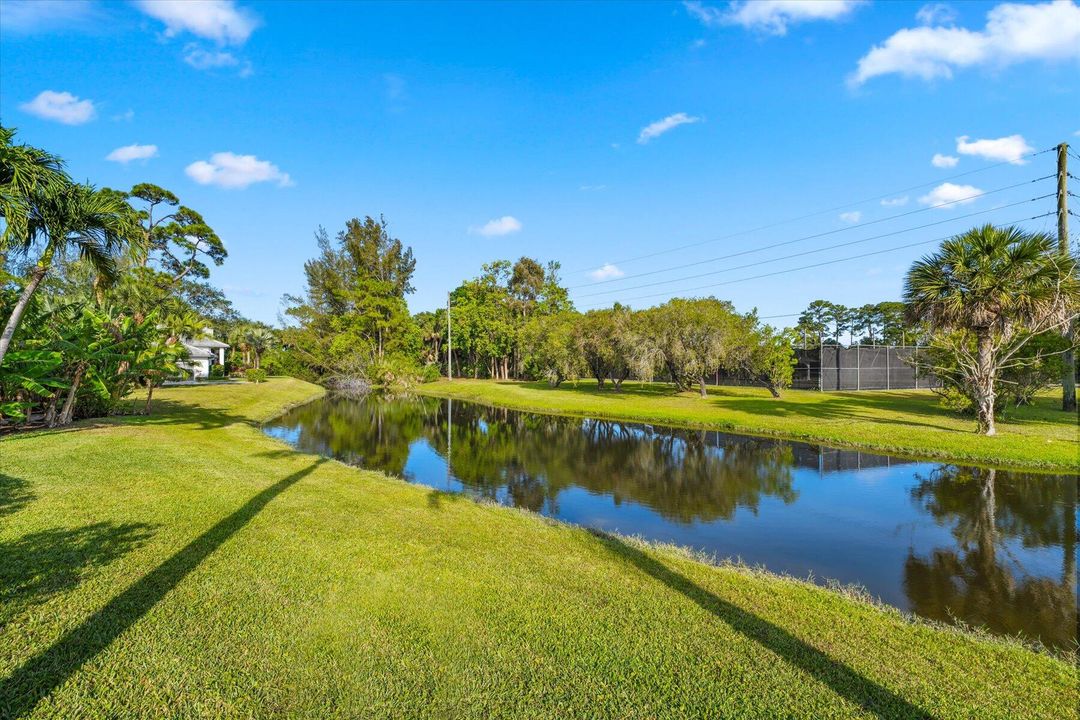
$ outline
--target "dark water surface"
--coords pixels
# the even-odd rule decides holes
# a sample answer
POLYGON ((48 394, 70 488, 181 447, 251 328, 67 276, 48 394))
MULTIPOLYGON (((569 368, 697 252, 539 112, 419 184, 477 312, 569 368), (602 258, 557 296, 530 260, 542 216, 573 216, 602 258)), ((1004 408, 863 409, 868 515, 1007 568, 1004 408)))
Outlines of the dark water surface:
POLYGON ((1031 474, 901 459, 792 442, 649 425, 530 414, 456 401, 417 397, 385 398, 373 396, 362 400, 327 398, 294 410, 267 425, 266 432, 304 450, 390 473, 434 488, 483 496, 577 524, 688 546, 792 575, 859 585, 886 602, 938 621, 958 619, 996 632, 1037 637, 1050 646, 1073 647, 1077 640, 1076 550, 1078 476, 1031 474))

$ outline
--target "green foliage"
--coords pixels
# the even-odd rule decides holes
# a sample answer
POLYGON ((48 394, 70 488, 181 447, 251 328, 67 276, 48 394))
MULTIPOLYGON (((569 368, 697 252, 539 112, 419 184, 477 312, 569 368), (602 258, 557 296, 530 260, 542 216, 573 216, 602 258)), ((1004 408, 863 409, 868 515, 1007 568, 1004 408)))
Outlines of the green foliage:
POLYGON ((749 377, 766 387, 775 398, 779 398, 783 389, 790 388, 796 361, 793 349, 797 336, 795 331, 778 331, 767 325, 749 333, 743 350, 742 368, 749 377))
POLYGON ((250 382, 255 383, 261 383, 266 381, 268 376, 266 370, 253 368, 245 371, 245 379, 250 382))
POLYGON ((210 367, 209 377, 213 379, 220 379, 224 378, 225 374, 225 367, 220 364, 215 364, 210 367))
POLYGON ((286 313, 297 323, 282 331, 282 340, 314 377, 365 376, 370 363, 389 354, 418 352, 419 341, 405 302, 405 295, 413 291, 411 281, 415 266, 412 250, 390 235, 385 220, 368 217, 363 221, 351 219, 333 242, 322 227, 316 234, 320 255, 304 264, 307 287, 303 297, 286 296, 286 313))
POLYGON ((999 386, 1006 371, 1025 368, 1035 373, 1019 383, 1024 386, 1037 381, 1043 353, 1025 359, 1025 347, 1041 334, 1062 330, 1077 314, 1080 303, 1080 281, 1077 277, 1075 258, 1059 254, 1055 241, 1046 233, 1028 233, 1016 227, 999 228, 986 224, 943 242, 939 251, 916 262, 907 275, 904 294, 909 320, 925 323, 934 333, 930 354, 932 370, 942 381, 967 397, 976 411, 978 431, 991 435, 995 433, 995 411, 1000 409, 999 386))

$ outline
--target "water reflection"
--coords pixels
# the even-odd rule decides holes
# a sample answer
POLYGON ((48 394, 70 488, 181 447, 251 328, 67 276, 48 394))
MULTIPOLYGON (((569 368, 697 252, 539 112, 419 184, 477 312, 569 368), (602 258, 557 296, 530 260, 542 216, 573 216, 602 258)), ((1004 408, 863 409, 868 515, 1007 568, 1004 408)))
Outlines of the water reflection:
POLYGON ((267 431, 304 449, 442 489, 465 492, 594 527, 688 545, 800 576, 827 577, 861 585, 886 601, 943 622, 958 619, 1002 633, 1023 633, 1052 645, 1070 647, 1077 638, 1076 552, 1077 478, 1015 473, 909 461, 869 454, 713 432, 531 414, 431 398, 401 397, 357 400, 329 398, 294 410, 267 427, 267 431))

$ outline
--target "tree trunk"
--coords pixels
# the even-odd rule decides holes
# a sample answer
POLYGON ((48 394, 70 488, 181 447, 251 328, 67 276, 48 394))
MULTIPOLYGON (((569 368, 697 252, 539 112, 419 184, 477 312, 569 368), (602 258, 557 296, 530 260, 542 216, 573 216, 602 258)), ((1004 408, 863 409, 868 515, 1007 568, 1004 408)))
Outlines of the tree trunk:
POLYGON ((14 334, 28 306, 30 299, 47 272, 48 267, 39 264, 31 271, 30 280, 24 288, 7 322, 0 339, 0 363, 1 365, 11 343, 14 334))
POLYGON ((57 406, 59 399, 59 391, 53 393, 46 410, 44 417, 44 421, 47 427, 54 427, 56 423, 57 406))
POLYGON ((144 409, 144 415, 151 415, 151 404, 153 391, 155 386, 153 380, 150 380, 148 387, 148 394, 146 402, 144 409))
POLYGON ((707 398, 706 380, 705 376, 701 376, 699 378, 699 382, 700 398, 707 398))
POLYGON ((996 434, 994 413, 995 397, 995 375, 992 356, 992 337, 990 329, 978 330, 977 341, 977 367, 974 381, 978 419, 977 418, 977 431, 991 437, 996 434))
POLYGON ((73 377, 71 385, 57 424, 62 426, 72 423, 77 392, 86 368, 85 364, 79 364, 73 377))

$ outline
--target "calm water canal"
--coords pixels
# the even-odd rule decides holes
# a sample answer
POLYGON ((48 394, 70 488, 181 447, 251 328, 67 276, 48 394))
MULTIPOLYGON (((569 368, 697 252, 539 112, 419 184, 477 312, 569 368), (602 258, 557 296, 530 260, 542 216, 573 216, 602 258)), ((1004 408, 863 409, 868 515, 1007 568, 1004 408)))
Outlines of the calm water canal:
POLYGON ((1077 641, 1076 545, 1078 476, 1030 474, 917 461, 723 433, 522 413, 461 402, 418 397, 372 398, 361 400, 329 398, 296 409, 267 425, 265 431, 302 449, 393 474, 430 487, 482 496, 582 525, 684 545, 792 575, 859 585, 886 602, 942 622, 956 618, 997 632, 1038 637, 1051 646, 1070 646, 1077 641))

